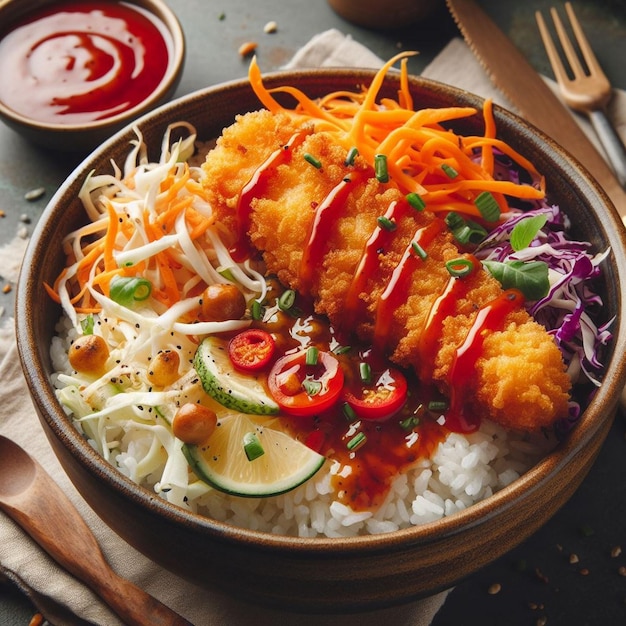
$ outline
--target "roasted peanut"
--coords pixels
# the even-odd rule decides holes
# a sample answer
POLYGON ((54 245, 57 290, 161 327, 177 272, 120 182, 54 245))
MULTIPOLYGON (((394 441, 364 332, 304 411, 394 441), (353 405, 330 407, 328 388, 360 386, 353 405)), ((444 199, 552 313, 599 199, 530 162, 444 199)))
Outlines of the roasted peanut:
POLYGON ((179 439, 185 443, 190 444, 202 444, 207 440, 216 428, 217 418, 215 412, 201 404, 187 403, 179 408, 172 421, 172 433, 179 439))
POLYGON ((223 321, 242 318, 246 311, 246 303, 245 298, 241 290, 234 285, 230 284, 215 284, 207 286, 202 295, 201 308, 201 316, 204 321, 223 321))
POLYGON ((147 376, 150 383, 158 387, 164 387, 173 383, 178 377, 178 371, 180 363, 180 358, 178 352, 171 350, 163 350, 158 353, 152 361, 147 376))
POLYGON ((76 371, 89 374, 101 374, 109 357, 109 349, 104 339, 98 335, 84 335, 75 340, 70 348, 68 356, 70 364, 76 371))

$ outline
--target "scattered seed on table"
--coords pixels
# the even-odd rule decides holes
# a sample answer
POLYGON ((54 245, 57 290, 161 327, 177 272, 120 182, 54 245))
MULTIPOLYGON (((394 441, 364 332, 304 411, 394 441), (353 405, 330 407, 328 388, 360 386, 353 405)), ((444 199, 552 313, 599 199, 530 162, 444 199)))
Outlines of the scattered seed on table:
POLYGON ((547 623, 548 622, 547 617, 543 616, 539 618, 538 618, 536 622, 536 626, 545 626, 547 623))
POLYGON ((45 194, 45 188, 41 187, 30 190, 24 194, 24 198, 28 201, 33 201, 38 199, 45 194))
POLYGON ((569 556, 569 563, 571 564, 575 564, 579 562, 579 557, 574 553, 569 556))
POLYGON ((268 34, 274 33, 277 31, 278 27, 276 22, 274 21, 270 21, 265 24, 264 28, 264 32, 268 34))
POLYGON ((20 221, 26 224, 30 224, 31 223, 31 219, 26 213, 20 215, 20 221))
POLYGON ((615 558, 620 556, 622 552, 621 546, 614 546, 611 551, 611 553, 610 553, 612 558, 615 558))
POLYGON ((240 46, 238 51, 239 55, 243 57, 247 56, 251 54, 256 50, 257 46, 257 42, 245 42, 240 46))
POLYGON ((492 595, 498 594, 501 590, 501 585, 498 583, 494 583, 488 587, 488 592, 491 596, 492 595))
POLYGON ((6 294, 10 293, 12 289, 11 285, 8 283, 7 283, 3 286, 2 291, 5 295, 6 294))
POLYGON ((6 212, 4 210, 0 210, 0 218, 2 218, 6 217, 6 212))
POLYGON ((590 570, 587 568, 581 568, 579 572, 581 575, 586 576, 590 574, 590 570))
POLYGON ((626 577, 626 566, 620 566, 618 569, 618 574, 621 576, 626 577))

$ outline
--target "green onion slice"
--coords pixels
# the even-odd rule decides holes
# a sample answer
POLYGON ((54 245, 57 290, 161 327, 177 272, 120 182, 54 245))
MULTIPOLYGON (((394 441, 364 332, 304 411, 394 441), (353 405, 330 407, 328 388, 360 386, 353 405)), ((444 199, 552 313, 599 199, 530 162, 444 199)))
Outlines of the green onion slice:
POLYGON ((355 420, 357 416, 354 410, 350 404, 346 402, 342 405, 342 409, 343 413, 347 420, 351 422, 355 420))
POLYGON ((458 243, 462 245, 471 244, 480 244, 488 234, 486 229, 481 225, 471 220, 467 220, 457 213, 451 211, 444 220, 458 243))
POLYGON ((446 268, 451 276, 461 278, 465 277, 472 273, 474 269, 474 264, 472 260, 465 258, 456 258, 446 262, 446 268))
POLYGON ((476 198, 474 202, 482 217, 489 222, 496 222, 500 217, 500 207, 491 192, 483 191, 476 198))
POLYGON ((368 362, 361 362, 359 365, 359 370, 361 381, 366 384, 371 384, 371 368, 368 362))
POLYGON ((406 195, 406 199, 410 206, 418 211, 422 211, 426 206, 425 202, 421 196, 415 192, 412 192, 406 195))
POLYGON ((375 177, 379 182, 384 183, 388 182, 389 178, 387 162, 387 156, 383 154, 376 154, 374 158, 375 177))
POLYGON ((397 228, 397 224, 392 220, 384 216, 380 216, 376 219, 380 227, 388 231, 393 231, 397 228))
POLYGON ((282 293, 278 300, 278 305, 281 310, 286 311, 292 308, 295 303, 296 295, 296 291, 289 289, 282 293))
POLYGON ((349 151, 347 155, 344 163, 346 166, 350 166, 354 164, 355 160, 359 153, 358 149, 356 147, 352 147, 349 151))
POLYGON ((411 416, 399 422, 400 426, 403 430, 410 430, 419 425, 420 419, 416 416, 411 416))
POLYGON ((249 461, 253 461, 266 453, 265 452, 262 445, 257 436, 255 432, 249 432, 243 435, 243 445, 246 456, 249 461))
POLYGON ((304 154, 304 159, 309 163, 315 167, 317 169, 321 169, 322 165, 321 161, 317 158, 308 152, 304 154))
POLYGON ((256 321, 259 321, 263 319, 264 313, 265 311, 263 306, 259 300, 253 300, 250 306, 250 311, 252 319, 256 321))
POLYGON ((435 412, 440 411, 444 411, 448 409, 448 402, 444 400, 433 400, 428 403, 428 410, 435 412))
POLYGON ((414 252, 420 259, 425 260, 428 256, 428 254, 420 244, 416 242, 411 242, 411 246, 414 252))
POLYGON ((446 175, 451 179, 457 178, 458 174, 458 173, 455 168, 450 165, 446 163, 442 163, 441 168, 446 175))
POLYGON ((307 366, 312 366, 317 365, 318 361, 319 350, 315 346, 311 346, 307 348, 305 358, 305 362, 307 366))
POLYGON ((112 300, 121 305, 125 306, 129 306, 136 302, 144 301, 150 296, 152 287, 151 283, 147 279, 136 277, 126 277, 116 276, 111 280, 110 287, 110 296, 112 300))
POLYGON ((362 432, 358 432, 353 438, 348 441, 346 445, 349 450, 355 450, 360 447, 365 443, 367 439, 366 435, 362 432))

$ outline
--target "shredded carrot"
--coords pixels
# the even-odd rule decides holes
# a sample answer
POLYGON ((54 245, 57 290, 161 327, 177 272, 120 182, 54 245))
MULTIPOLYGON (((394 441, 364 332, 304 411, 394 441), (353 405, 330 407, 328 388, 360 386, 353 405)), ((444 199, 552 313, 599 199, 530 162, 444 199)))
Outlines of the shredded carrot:
POLYGON ((530 162, 510 146, 496 138, 496 126, 492 102, 486 99, 480 112, 471 107, 428 108, 414 111, 407 66, 408 57, 415 52, 402 52, 386 62, 374 76, 369 86, 357 91, 336 91, 314 101, 292 85, 268 89, 264 86, 260 70, 254 58, 249 69, 250 83, 261 103, 272 112, 300 118, 303 123, 313 123, 316 130, 332 133, 337 143, 349 149, 355 147, 366 161, 373 165, 375 154, 387 155, 388 171, 392 182, 403 192, 418 192, 432 211, 449 211, 452 205, 471 216, 478 213, 473 201, 482 191, 490 191, 503 212, 509 211, 508 198, 541 199, 546 195, 544 181, 530 162), (533 177, 533 185, 499 181, 495 179, 495 150, 505 154, 533 177), (459 136, 447 127, 452 122, 481 113, 485 131, 479 136, 459 136), (396 100, 381 94, 388 71, 399 61, 401 66, 396 100), (284 108, 274 96, 279 93, 290 94, 298 104, 292 109, 284 108), (438 173, 443 163, 453 164, 456 175, 454 181, 446 180, 438 173))

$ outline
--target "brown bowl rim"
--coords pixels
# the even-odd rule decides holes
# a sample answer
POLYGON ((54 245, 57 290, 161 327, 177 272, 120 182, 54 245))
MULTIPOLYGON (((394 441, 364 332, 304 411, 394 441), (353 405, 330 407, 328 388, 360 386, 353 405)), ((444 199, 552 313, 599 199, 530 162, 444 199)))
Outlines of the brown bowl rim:
MULTIPOLYGON (((463 511, 436 521, 388 533, 342 538, 308 538, 279 535, 241 528, 193 513, 166 502, 145 488, 138 486, 105 461, 80 435, 66 418, 49 385, 31 387, 33 399, 54 434, 88 472, 105 480, 118 492, 151 512, 225 542, 252 544, 257 548, 303 555, 309 554, 348 555, 355 552, 372 554, 397 549, 405 545, 422 544, 456 535, 523 504, 532 493, 576 458, 588 442, 607 426, 607 421, 613 418, 621 391, 626 381, 626 361, 618 355, 626 353, 626 337, 617 318, 614 330, 614 343, 604 382, 583 414, 579 424, 555 450, 515 481, 488 498, 463 511)), ((19 353, 25 375, 28 381, 46 380, 45 369, 37 359, 36 340, 30 331, 31 313, 26 306, 32 296, 31 270, 38 251, 44 244, 41 238, 45 231, 45 225, 60 209, 55 205, 78 178, 82 179, 89 170, 89 164, 103 155, 120 141, 134 138, 133 129, 165 115, 173 120, 181 117, 171 117, 196 100, 210 98, 215 91, 245 89, 250 85, 245 78, 198 90, 151 111, 117 133, 85 159, 66 180, 51 200, 34 232, 26 253, 16 295, 16 327, 19 353)), ((580 187, 582 193, 592 195, 606 209, 601 226, 612 248, 616 267, 626 267, 626 232, 619 216, 605 193, 578 162, 544 133, 510 111, 494 104, 494 112, 498 123, 507 122, 520 127, 526 134, 525 139, 544 145, 559 168, 580 187)), ((297 84, 300 77, 324 82, 337 77, 363 83, 372 79, 375 70, 354 68, 324 68, 273 72, 264 76, 265 85, 297 84)), ((411 81, 421 87, 439 91, 480 108, 485 99, 466 91, 434 80, 412 76, 411 81)), ((620 285, 618 307, 626 311, 626 291, 620 285)))

